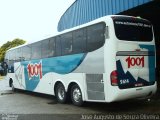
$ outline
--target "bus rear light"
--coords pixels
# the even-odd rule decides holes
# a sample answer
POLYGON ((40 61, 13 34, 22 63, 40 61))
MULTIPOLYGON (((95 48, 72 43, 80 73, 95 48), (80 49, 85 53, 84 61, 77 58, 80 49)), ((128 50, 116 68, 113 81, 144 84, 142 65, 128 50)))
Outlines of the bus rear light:
POLYGON ((111 81, 111 85, 114 86, 118 86, 118 73, 115 69, 115 71, 112 71, 110 77, 111 81))

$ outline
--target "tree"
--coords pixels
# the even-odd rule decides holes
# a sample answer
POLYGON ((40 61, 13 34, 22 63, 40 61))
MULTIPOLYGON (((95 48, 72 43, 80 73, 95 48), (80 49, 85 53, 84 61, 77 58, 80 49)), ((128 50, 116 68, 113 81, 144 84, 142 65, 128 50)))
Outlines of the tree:
POLYGON ((4 58, 6 51, 10 49, 11 48, 24 44, 26 41, 18 38, 14 39, 13 41, 9 41, 1 46, 0 49, 0 62, 3 62, 4 60, 4 58))

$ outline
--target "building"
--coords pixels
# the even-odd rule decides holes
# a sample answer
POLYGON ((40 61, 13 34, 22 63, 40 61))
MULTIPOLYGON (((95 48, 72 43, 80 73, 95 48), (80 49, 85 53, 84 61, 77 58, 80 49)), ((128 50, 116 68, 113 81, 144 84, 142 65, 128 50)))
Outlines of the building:
POLYGON ((115 14, 127 15, 138 16, 145 18, 151 21, 154 26, 156 41, 157 45, 159 46, 160 35, 159 30, 160 32, 160 27, 159 23, 160 19, 158 16, 160 16, 160 0, 76 0, 65 12, 60 19, 57 27, 58 31, 61 31, 86 23, 103 16, 115 14))
MULTIPOLYGON (((119 14, 123 12, 127 11, 136 7, 141 6, 147 3, 151 3, 153 1, 151 0, 76 0, 66 11, 62 16, 59 22, 58 27, 58 31, 63 31, 63 30, 71 28, 88 22, 101 17, 103 16, 115 14, 119 14)), ((138 13, 137 15, 139 15, 138 13)))

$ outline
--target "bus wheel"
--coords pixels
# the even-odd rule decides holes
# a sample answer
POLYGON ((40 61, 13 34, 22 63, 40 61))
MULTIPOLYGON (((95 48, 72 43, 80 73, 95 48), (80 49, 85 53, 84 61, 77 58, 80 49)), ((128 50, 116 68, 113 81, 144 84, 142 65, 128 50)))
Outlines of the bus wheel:
POLYGON ((9 87, 11 87, 13 92, 15 91, 15 88, 13 84, 13 81, 10 77, 9 83, 9 87))
POLYGON ((64 85, 62 83, 58 83, 58 85, 56 85, 55 91, 55 95, 58 102, 61 103, 65 103, 66 101, 66 94, 67 94, 65 90, 64 85))
POLYGON ((9 81, 9 87, 12 87, 13 81, 11 78, 9 81))
POLYGON ((71 89, 71 100, 74 105, 78 106, 82 106, 83 102, 82 97, 82 93, 79 86, 76 84, 72 86, 71 89))

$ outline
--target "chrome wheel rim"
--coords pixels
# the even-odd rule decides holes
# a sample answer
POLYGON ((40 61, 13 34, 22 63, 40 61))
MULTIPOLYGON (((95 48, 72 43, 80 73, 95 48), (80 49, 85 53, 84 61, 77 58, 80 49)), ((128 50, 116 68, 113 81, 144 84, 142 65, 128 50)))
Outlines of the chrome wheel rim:
POLYGON ((75 102, 79 102, 81 99, 81 93, 80 89, 77 88, 73 90, 73 98, 75 102))
POLYGON ((60 87, 58 90, 58 98, 61 100, 63 100, 65 95, 65 91, 64 91, 63 87, 60 87))

